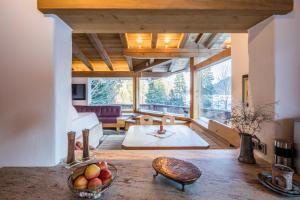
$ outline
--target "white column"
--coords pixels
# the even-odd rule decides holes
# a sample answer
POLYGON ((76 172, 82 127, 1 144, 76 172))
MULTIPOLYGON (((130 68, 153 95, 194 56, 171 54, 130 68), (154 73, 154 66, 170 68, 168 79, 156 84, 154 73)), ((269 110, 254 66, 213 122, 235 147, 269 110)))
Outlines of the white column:
POLYGON ((69 121, 66 103, 71 101, 71 92, 70 88, 71 72, 71 29, 58 19, 54 17, 45 16, 37 10, 37 0, 1 0, 0 7, 1 16, 0 21, 1 31, 0 44, 1 48, 0 53, 0 65, 1 69, 0 82, 0 90, 1 94, 0 103, 0 166, 48 166, 57 164, 58 160, 63 156, 66 143, 64 140, 66 132, 66 123, 69 121))

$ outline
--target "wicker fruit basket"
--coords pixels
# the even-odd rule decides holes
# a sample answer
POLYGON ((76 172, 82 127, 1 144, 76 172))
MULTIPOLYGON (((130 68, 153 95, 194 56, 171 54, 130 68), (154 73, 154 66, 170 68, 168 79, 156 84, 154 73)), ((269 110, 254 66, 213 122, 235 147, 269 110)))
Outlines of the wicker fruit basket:
POLYGON ((72 193, 77 196, 82 198, 93 199, 97 199, 101 197, 102 193, 109 189, 115 181, 118 175, 118 173, 117 169, 113 164, 107 163, 109 171, 111 172, 112 176, 111 181, 93 189, 77 189, 74 187, 74 183, 75 179, 83 174, 88 166, 90 165, 100 163, 93 161, 95 162, 91 162, 82 166, 77 167, 70 175, 68 178, 68 186, 72 193))

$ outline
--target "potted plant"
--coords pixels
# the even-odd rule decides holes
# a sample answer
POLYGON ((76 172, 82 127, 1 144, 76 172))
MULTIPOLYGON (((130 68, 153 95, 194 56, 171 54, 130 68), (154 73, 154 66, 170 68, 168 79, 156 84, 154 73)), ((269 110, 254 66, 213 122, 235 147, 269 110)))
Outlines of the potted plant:
POLYGON ((240 148, 240 154, 238 160, 243 163, 254 164, 256 163, 254 156, 253 149, 253 140, 257 140, 259 144, 260 142, 259 138, 255 134, 259 133, 262 128, 262 124, 265 122, 273 122, 274 116, 274 112, 270 112, 270 107, 274 105, 274 103, 270 104, 266 104, 261 106, 256 106, 252 107, 243 103, 233 107, 231 115, 230 120, 232 127, 238 130, 241 139, 240 148))

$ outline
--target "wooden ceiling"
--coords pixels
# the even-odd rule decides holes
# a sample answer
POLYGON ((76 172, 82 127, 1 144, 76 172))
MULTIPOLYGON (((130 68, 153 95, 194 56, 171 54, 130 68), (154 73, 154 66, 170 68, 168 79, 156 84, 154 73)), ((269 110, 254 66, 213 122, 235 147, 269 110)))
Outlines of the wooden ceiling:
POLYGON ((189 57, 196 57, 205 59, 225 49, 224 41, 230 39, 230 34, 194 33, 127 33, 123 34, 113 33, 102 33, 95 34, 75 33, 73 36, 73 71, 127 71, 140 72, 145 71, 168 72, 174 72, 188 68, 189 57))
POLYGON ((128 32, 139 33, 151 32, 162 33, 202 33, 207 32, 214 33, 225 32, 229 33, 240 32, 246 32, 249 28, 263 20, 273 15, 279 15, 289 13, 293 8, 293 0, 150 0, 61 0, 38 0, 38 7, 41 12, 48 14, 56 14, 73 28, 74 32, 79 33, 124 33, 128 32))

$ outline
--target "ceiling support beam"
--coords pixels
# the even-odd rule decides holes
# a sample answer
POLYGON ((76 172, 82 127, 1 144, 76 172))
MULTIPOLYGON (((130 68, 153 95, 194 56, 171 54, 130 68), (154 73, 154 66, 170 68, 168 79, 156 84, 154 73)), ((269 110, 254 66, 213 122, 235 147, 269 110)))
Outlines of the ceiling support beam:
POLYGON ((94 70, 92 65, 89 60, 84 54, 78 46, 77 46, 73 41, 72 46, 73 55, 79 59, 82 63, 86 65, 86 67, 90 69, 92 71, 94 70))
POLYGON ((90 41, 94 47, 97 51, 99 55, 105 63, 109 69, 109 70, 113 71, 113 66, 110 58, 102 43, 99 38, 97 34, 93 33, 94 34, 87 34, 88 37, 90 41))
POLYGON ((204 35, 204 33, 199 33, 195 41, 195 42, 197 45, 201 43, 202 39, 202 38, 204 35))
POLYGON ((126 56, 139 59, 153 59, 151 58, 158 59, 164 59, 181 58, 185 58, 196 57, 200 55, 198 54, 203 54, 208 53, 206 54, 217 53, 221 51, 216 49, 212 50, 204 49, 173 49, 169 48, 171 49, 125 49, 123 52, 124 56, 126 56))
POLYGON ((220 33, 214 33, 210 35, 210 36, 204 44, 205 47, 209 49, 212 48, 212 47, 217 40, 219 39, 222 34, 220 33))
POLYGON ((158 35, 157 33, 152 33, 151 47, 153 49, 155 49, 157 45, 157 41, 158 35))
POLYGON ((73 29, 75 33, 112 33, 141 32, 198 33, 202 33, 209 32, 213 33, 224 32, 230 33, 239 32, 247 32, 248 29, 267 18, 273 15, 277 15, 286 14, 293 10, 293 0, 198 0, 138 0, 100 0, 38 0, 38 9, 45 14, 56 14, 69 25, 73 29))
MULTIPOLYGON (((128 47, 127 39, 126 38, 125 33, 121 33, 119 34, 120 38, 123 48, 127 49, 128 47)), ((127 61, 128 67, 130 71, 134 71, 133 70, 132 58, 130 57, 125 57, 125 58, 127 61)))
POLYGON ((172 61, 171 60, 165 59, 161 60, 153 60, 155 61, 151 63, 150 61, 146 61, 136 66, 134 66, 134 72, 139 72, 144 71, 150 69, 154 67, 161 66, 168 64, 172 61))
POLYGON ((222 60, 226 58, 231 56, 231 48, 230 48, 228 49, 227 49, 211 57, 206 60, 205 60, 200 63, 194 65, 194 69, 196 70, 201 68, 209 66, 222 60))
POLYGON ((185 48, 187 42, 189 38, 189 35, 191 34, 187 33, 183 33, 180 41, 179 44, 178 48, 185 48))
POLYGON ((136 73, 127 71, 92 71, 94 72, 86 71, 73 71, 72 73, 72 77, 166 77, 171 75, 174 73, 166 72, 140 72, 136 73))

